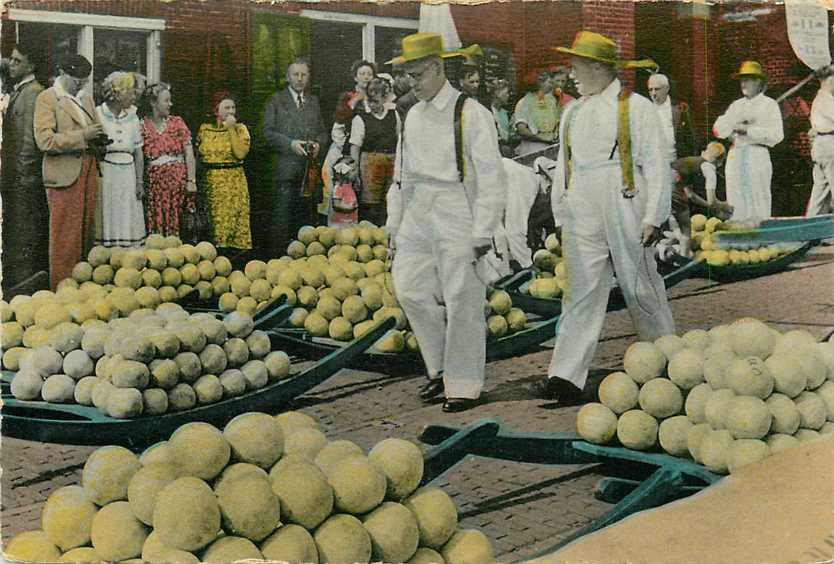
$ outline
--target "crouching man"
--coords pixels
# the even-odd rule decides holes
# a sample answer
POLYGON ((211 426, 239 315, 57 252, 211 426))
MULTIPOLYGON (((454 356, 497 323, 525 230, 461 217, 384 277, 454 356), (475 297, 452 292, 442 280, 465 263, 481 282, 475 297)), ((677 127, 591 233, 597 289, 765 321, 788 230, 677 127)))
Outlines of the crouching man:
POLYGON ((493 118, 489 110, 470 98, 462 102, 461 93, 450 85, 446 78, 442 58, 458 54, 443 51, 441 36, 431 33, 417 33, 402 39, 402 56, 387 62, 403 68, 414 84, 414 93, 420 101, 408 111, 398 146, 395 164, 394 184, 389 191, 387 228, 391 245, 396 248, 392 271, 397 297, 415 332, 430 380, 420 391, 421 400, 430 400, 445 393, 444 412, 465 411, 477 404, 484 384, 486 324, 484 314, 486 289, 481 262, 492 246, 493 235, 500 224, 506 200, 506 183, 493 118))

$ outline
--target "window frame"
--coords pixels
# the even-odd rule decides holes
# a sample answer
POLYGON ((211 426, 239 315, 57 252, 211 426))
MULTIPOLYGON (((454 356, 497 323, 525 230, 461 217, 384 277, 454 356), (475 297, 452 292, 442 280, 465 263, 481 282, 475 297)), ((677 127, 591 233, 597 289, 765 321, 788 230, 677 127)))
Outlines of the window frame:
POLYGON ((161 73, 161 32, 166 29, 165 19, 142 18, 51 11, 9 8, 8 19, 16 24, 15 33, 18 33, 17 24, 21 22, 47 24, 68 25, 78 28, 78 53, 94 64, 95 29, 124 30, 146 32, 146 76, 150 82, 159 82, 161 73))

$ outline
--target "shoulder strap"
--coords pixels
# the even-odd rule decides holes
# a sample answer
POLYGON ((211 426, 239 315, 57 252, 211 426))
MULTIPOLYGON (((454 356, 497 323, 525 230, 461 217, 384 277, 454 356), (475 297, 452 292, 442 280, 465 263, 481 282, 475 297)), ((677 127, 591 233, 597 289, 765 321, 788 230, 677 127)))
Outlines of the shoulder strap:
POLYGON ((465 177, 464 166, 463 143, 463 117, 462 112, 465 101, 469 98, 465 93, 461 93, 457 98, 454 110, 454 127, 455 147, 456 161, 460 181, 463 182, 465 177))
POLYGON ((624 185, 623 192, 623 196, 627 198, 633 197, 636 193, 636 189, 634 181, 634 170, 631 146, 631 139, 629 109, 629 102, 631 91, 627 88, 623 87, 619 96, 618 109, 618 150, 621 163, 622 175, 624 185))

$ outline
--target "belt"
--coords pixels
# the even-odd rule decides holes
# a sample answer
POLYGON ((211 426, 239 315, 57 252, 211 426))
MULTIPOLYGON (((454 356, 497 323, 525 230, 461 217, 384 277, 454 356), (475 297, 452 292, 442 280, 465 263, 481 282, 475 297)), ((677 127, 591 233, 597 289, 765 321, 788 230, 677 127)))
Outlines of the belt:
POLYGON ((243 164, 239 162, 226 162, 224 163, 203 163, 207 169, 223 169, 242 168, 243 164))
POLYGON ((148 167, 161 166, 168 164, 180 162, 184 162, 184 157, 181 155, 163 155, 149 162, 148 167))
POLYGON ((620 159, 607 159, 605 160, 595 161, 585 164, 578 164, 574 161, 572 165, 572 172, 576 173, 579 172, 586 172, 608 167, 620 167, 620 159))
POLYGON ((830 135, 834 135, 834 130, 830 131, 822 132, 820 132, 815 133, 819 136, 830 135))
POLYGON ((111 151, 107 151, 103 157, 103 161, 109 164, 114 165, 132 165, 134 162, 134 157, 132 151, 115 150, 111 151), (119 160, 113 161, 107 159, 111 155, 128 155, 131 159, 128 161, 123 161, 119 160))

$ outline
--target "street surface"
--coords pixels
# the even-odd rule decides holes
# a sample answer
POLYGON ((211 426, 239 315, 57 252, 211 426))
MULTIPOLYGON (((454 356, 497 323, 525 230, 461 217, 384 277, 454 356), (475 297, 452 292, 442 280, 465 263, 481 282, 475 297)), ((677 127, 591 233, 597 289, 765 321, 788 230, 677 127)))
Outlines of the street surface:
MULTIPOLYGON (((545 375, 550 357, 549 343, 537 352, 488 364, 485 403, 472 410, 457 414, 443 414, 439 404, 424 405, 415 397, 424 380, 419 366, 406 374, 345 370, 298 400, 294 407, 318 418, 330 439, 349 439, 368 449, 383 438, 396 437, 415 440, 425 425, 435 423, 461 427, 481 418, 499 418, 513 430, 529 432, 573 432, 577 407, 558 408, 554 403, 533 398, 526 386, 545 375)), ((491 538, 500 562, 526 558, 564 538, 603 514, 611 505, 595 500, 591 492, 599 477, 591 467, 576 466, 562 467, 515 463, 470 457, 435 482, 449 493, 457 503, 463 527, 478 527, 491 538)), ((751 315, 783 331, 800 327, 822 338, 834 325, 834 246, 817 247, 787 271, 759 279, 722 285, 699 279, 685 280, 669 292, 679 334, 698 328, 705 329, 751 315)), ((80 482, 82 466, 93 447, 45 444, 6 438, 2 439, 2 538, 39 527, 41 507, 50 492, 59 487, 80 482)), ((593 367, 610 370, 621 368, 623 351, 636 339, 627 311, 609 312, 593 367)))

